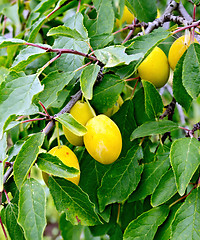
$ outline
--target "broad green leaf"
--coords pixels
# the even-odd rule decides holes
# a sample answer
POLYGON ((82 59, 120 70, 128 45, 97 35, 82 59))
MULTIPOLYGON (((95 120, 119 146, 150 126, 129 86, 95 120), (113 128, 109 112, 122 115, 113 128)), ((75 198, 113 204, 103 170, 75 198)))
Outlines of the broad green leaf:
POLYGON ((123 46, 117 45, 119 46, 111 46, 101 49, 95 50, 94 52, 96 56, 105 66, 107 68, 113 67, 122 64, 126 64, 126 65, 133 61, 138 60, 143 57, 141 53, 139 53, 131 55, 127 55, 125 52, 125 47, 123 46))
POLYGON ((112 116, 112 118, 119 128, 122 136, 122 150, 120 156, 125 156, 131 147, 133 143, 130 140, 130 136, 132 132, 137 126, 134 116, 134 101, 132 100, 126 100, 117 112, 117 113, 112 116))
POLYGON ((173 171, 174 171, 175 178, 178 192, 181 196, 184 194, 187 187, 191 179, 198 167, 200 163, 200 157, 199 153, 200 149, 200 143, 194 138, 182 138, 174 141, 171 147, 170 154, 170 159, 173 171))
POLYGON ((32 10, 35 12, 43 13, 51 8, 51 6, 57 2, 57 0, 42 0, 41 2, 37 4, 35 8, 32 10))
POLYGON ((81 89, 83 93, 83 96, 88 99, 91 100, 93 96, 93 87, 98 75, 98 73, 100 70, 100 66, 99 66, 95 64, 90 64, 90 65, 84 68, 82 72, 80 77, 80 81, 81 89))
POLYGON ((20 45, 24 45, 26 42, 24 40, 15 38, 10 38, 8 39, 4 37, 0 37, 0 48, 11 47, 9 46, 20 45))
POLYGON ((126 229, 124 233, 124 240, 153 240, 158 227, 159 226, 164 222, 167 217, 169 212, 169 208, 168 207, 163 205, 163 206, 158 207, 150 209, 149 211, 145 212, 142 214, 136 219, 131 222, 126 229))
POLYGON ((105 174, 101 182, 101 186, 98 190, 98 196, 100 211, 103 211, 106 205, 117 202, 120 203, 126 200, 129 196, 136 188, 140 180, 141 174, 144 167, 137 162, 143 157, 142 148, 136 143, 127 153, 126 157, 121 158, 113 164, 109 170, 105 174))
POLYGON ((143 137, 148 136, 159 134, 163 134, 166 132, 173 131, 178 129, 178 124, 174 122, 167 120, 163 120, 159 121, 147 122, 135 129, 131 135, 131 140, 135 140, 134 139, 143 137))
POLYGON ((173 93, 176 100, 180 105, 184 107, 187 112, 191 106, 192 98, 187 92, 184 86, 183 85, 182 75, 183 67, 183 63, 185 56, 185 54, 183 54, 183 55, 178 62, 175 68, 173 78, 173 93))
POLYGON ((163 111, 163 107, 164 107, 161 96, 160 95, 152 83, 148 82, 149 81, 142 80, 143 88, 144 86, 145 102, 145 108, 146 112, 149 117, 150 118, 154 118, 154 119, 158 117, 163 111))
POLYGON ((24 73, 15 73, 13 70, 2 83, 0 86, 0 139, 2 134, 4 124, 8 117, 11 115, 30 114, 26 111, 33 105, 31 105, 34 94, 35 95, 41 91, 43 90, 43 88, 38 78, 35 74, 26 76, 24 73))
POLYGON ((15 59, 15 60, 12 65, 11 70, 14 70, 18 72, 24 70, 27 65, 39 57, 46 53, 46 51, 42 49, 35 47, 30 46, 20 51, 20 52, 15 59))
POLYGON ((42 186, 39 182, 34 179, 27 179, 23 185, 20 191, 19 198, 19 209, 18 222, 24 230, 26 239, 31 240, 42 240, 43 238, 43 232, 46 225, 46 199, 44 190, 42 186))
MULTIPOLYGON (((84 65, 84 57, 78 55, 72 54, 62 54, 62 56, 56 60, 55 64, 57 69, 66 72, 74 71, 75 70, 83 65, 84 65)), ((75 39, 67 37, 59 36, 55 41, 53 48, 70 49, 71 49, 87 54, 89 50, 89 48, 88 44, 84 41, 79 41, 75 39)), ((87 31, 83 24, 83 18, 82 14, 78 12, 73 16, 67 19, 67 20, 64 25, 66 27, 70 27, 68 28, 74 29, 82 35, 84 39, 87 39, 88 37, 87 31)), ((80 72, 77 73, 80 74, 80 72)))
POLYGON ((99 219, 99 218, 95 212, 94 205, 89 199, 88 195, 84 192, 82 191, 80 187, 79 187, 73 183, 65 179, 56 177, 49 177, 49 186, 50 192, 52 196, 56 207, 59 212, 63 212, 63 210, 66 214, 66 219, 70 221, 73 225, 77 225, 80 222, 81 225, 92 226, 101 223, 99 219))
POLYGON ((88 38, 84 38, 87 36, 82 36, 76 29, 72 29, 68 27, 64 26, 59 26, 57 27, 51 28, 47 34, 47 36, 55 36, 53 35, 59 36, 63 36, 75 39, 76 40, 84 41, 85 39, 87 42, 88 38))
POLYGON ((151 203, 153 207, 159 206, 160 205, 168 201, 171 197, 175 195, 177 191, 174 174, 172 170, 173 169, 171 169, 167 171, 161 179, 157 187, 153 193, 151 197, 151 203))
POLYGON ((65 113, 61 115, 55 118, 55 119, 68 129, 73 133, 78 136, 83 136, 87 131, 86 127, 85 127, 81 124, 75 120, 75 119, 72 115, 68 113, 65 113))
POLYGON ((117 101, 119 96, 123 89, 125 85, 125 82, 119 79, 119 77, 114 75, 109 74, 105 74, 101 82, 96 85, 94 89, 93 100, 92 98, 91 104, 95 106, 96 111, 102 113, 106 112, 108 108, 112 107, 117 101))
POLYGON ((1 140, 0 138, 0 192, 4 191, 3 190, 3 183, 4 167, 4 162, 6 158, 7 142, 7 134, 4 134, 2 138, 1 140))
POLYGON ((40 153, 37 159, 37 164, 38 166, 41 170, 50 174, 64 178, 76 177, 79 172, 80 171, 75 168, 71 167, 69 167, 62 162, 59 158, 48 153, 40 153))
POLYGON ((39 21, 38 19, 34 24, 32 24, 30 29, 28 38, 28 42, 34 42, 35 38, 37 37, 38 33, 45 22, 46 21, 46 17, 45 16, 40 18, 39 17, 39 21))
POLYGON ((157 15, 157 11, 156 0, 149 0, 148 3, 144 0, 126 0, 127 6, 133 11, 135 16, 140 20, 138 21, 149 22, 154 21, 157 15))
POLYGON ((15 161, 13 169, 14 171, 14 179, 17 186, 20 189, 27 176, 30 171, 31 168, 35 162, 38 155, 39 151, 40 148, 43 143, 44 139, 44 133, 40 132, 33 135, 24 143, 17 156, 15 161))
POLYGON ((103 33, 105 34, 96 35, 92 36, 90 40, 90 43, 92 47, 94 50, 103 48, 103 47, 108 45, 108 44, 114 40, 114 35, 110 33, 111 34, 107 33, 103 33))
POLYGON ((2 66, 0 68, 0 84, 4 81, 7 75, 9 74, 9 70, 6 68, 2 66))
POLYGON ((183 62, 183 66, 182 77, 183 85, 186 89, 186 90, 191 97, 194 98, 198 97, 198 96, 200 92, 200 48, 199 44, 195 43, 194 43, 192 44, 191 44, 187 51, 183 62))
POLYGON ((11 239, 24 240, 25 240, 23 229, 21 227, 18 223, 17 221, 18 215, 18 206, 15 204, 11 203, 6 206, 6 207, 3 211, 2 213, 1 211, 2 220, 5 225, 11 239))
POLYGON ((130 197, 129 200, 130 202, 140 200, 145 198, 149 195, 152 194, 158 185, 162 177, 166 172, 168 169, 170 165, 169 158, 167 154, 166 155, 160 156, 159 160, 146 164, 144 164, 144 167, 143 172, 141 176, 141 180, 137 188, 130 197))
POLYGON ((171 239, 174 240, 181 240, 185 239, 192 240, 199 240, 200 238, 200 233, 199 229, 200 221, 200 201, 199 203, 200 196, 200 192, 199 188, 195 188, 191 193, 186 199, 186 200, 182 206, 180 207, 176 213, 175 218, 172 224, 172 235, 171 239))
POLYGON ((43 103, 46 108, 56 100, 58 96, 58 94, 73 78, 75 74, 72 72, 63 72, 53 71, 55 72, 51 72, 42 80, 41 84, 44 84, 44 90, 40 93, 39 94, 37 98, 43 103))

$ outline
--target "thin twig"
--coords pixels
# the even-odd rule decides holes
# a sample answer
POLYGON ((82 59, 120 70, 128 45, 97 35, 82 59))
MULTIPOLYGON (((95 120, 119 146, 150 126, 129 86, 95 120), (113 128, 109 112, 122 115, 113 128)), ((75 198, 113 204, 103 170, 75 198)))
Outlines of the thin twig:
POLYGON ((5 239, 8 239, 4 226, 2 222, 1 215, 0 217, 0 223, 5 237, 5 239))
POLYGON ((39 101, 40 106, 41 105, 44 110, 46 114, 44 115, 47 115, 50 119, 51 117, 48 112, 47 110, 41 101, 39 101))
POLYGON ((46 118, 37 118, 33 119, 30 119, 22 121, 19 123, 23 123, 37 121, 46 120, 46 118))
POLYGON ((79 12, 80 11, 81 1, 82 0, 79 0, 78 3, 77 12, 79 12))
POLYGON ((5 189, 4 188, 4 192, 8 203, 10 204, 11 203, 7 193, 5 189))

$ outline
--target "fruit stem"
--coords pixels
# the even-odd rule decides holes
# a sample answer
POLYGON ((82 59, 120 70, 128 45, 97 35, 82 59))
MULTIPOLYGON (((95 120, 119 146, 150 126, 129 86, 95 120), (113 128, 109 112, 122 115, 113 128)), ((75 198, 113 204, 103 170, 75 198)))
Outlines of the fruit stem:
POLYGON ((121 206, 119 202, 118 205, 118 211, 117 216, 116 223, 119 224, 120 212, 120 210, 121 206))
POLYGON ((45 112, 48 117, 51 118, 51 117, 48 112, 47 110, 41 101, 39 101, 40 106, 41 105, 45 112))
POLYGON ((77 10, 77 14, 80 10, 81 2, 81 0, 79 0, 77 10))
POLYGON ((56 132, 58 145, 58 147, 59 149, 61 145, 60 142, 59 129, 59 124, 56 120, 55 125, 56 123, 56 132))
POLYGON ((134 95, 135 91, 139 81, 139 78, 138 78, 133 89, 130 99, 132 99, 134 95))
POLYGON ((5 229, 2 222, 1 215, 0 217, 0 223, 5 237, 5 239, 8 239, 5 229))

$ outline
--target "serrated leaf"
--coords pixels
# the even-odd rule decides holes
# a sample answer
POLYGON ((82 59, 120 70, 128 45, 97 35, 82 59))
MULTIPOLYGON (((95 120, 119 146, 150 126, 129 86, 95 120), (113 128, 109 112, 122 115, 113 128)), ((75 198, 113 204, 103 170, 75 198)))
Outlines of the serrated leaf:
POLYGON ((0 48, 11 47, 9 46, 20 45, 24 45, 26 42, 24 40, 15 38, 10 38, 8 39, 4 37, 0 37, 0 48))
POLYGON ((55 119, 68 129, 73 133, 78 136, 83 136, 87 131, 86 127, 83 126, 83 125, 76 121, 76 120, 72 115, 68 113, 65 113, 61 115, 55 118, 55 119))
POLYGON ((171 147, 170 154, 170 159, 173 171, 174 171, 175 178, 178 192, 182 196, 185 192, 186 188, 190 181, 190 180, 197 169, 200 163, 200 157, 199 153, 200 147, 200 143, 194 138, 182 138, 174 141, 171 147))
POLYGON ((56 100, 59 92, 72 80, 75 74, 72 72, 63 72, 61 73, 57 71, 55 71, 50 73, 42 80, 41 84, 44 84, 44 90, 40 93, 39 94, 37 98, 43 103, 46 108, 56 100))
POLYGON ((103 211, 106 205, 117 202, 120 203, 126 200, 129 196, 136 188, 140 180, 140 176, 143 170, 143 166, 139 165, 138 161, 143 157, 142 148, 136 143, 127 153, 126 157, 121 158, 113 164, 109 170, 105 174, 102 180, 100 188, 98 190, 98 197, 100 209, 101 213, 103 211))
POLYGON ((109 74, 105 74, 101 82, 95 86, 94 91, 93 98, 91 102, 91 104, 95 106, 95 108, 98 112, 103 113, 107 111, 107 109, 111 107, 117 102, 119 95, 122 91, 125 85, 125 82, 119 79, 119 77, 114 75, 109 74))
POLYGON ((15 73, 13 70, 2 83, 0 86, 0 139, 2 134, 4 124, 8 117, 15 114, 18 115, 23 114, 32 106, 32 102, 33 96, 43 90, 43 88, 38 78, 35 74, 26 76, 24 73, 15 73))
POLYGON ((87 194, 81 190, 81 188, 69 181, 65 179, 63 179, 56 177, 49 177, 49 186, 50 192, 52 196, 56 207, 59 212, 63 212, 63 210, 66 214, 66 218, 74 225, 77 225, 80 220, 81 225, 91 226, 96 225, 101 223, 96 213, 95 212, 94 205, 89 199, 89 198, 87 194))
POLYGON ((161 121, 157 121, 147 122, 143 124, 134 130, 132 134, 131 135, 131 140, 133 140, 137 138, 154 135, 159 134, 163 134, 166 132, 173 131, 178 129, 178 124, 174 122, 167 120, 163 120, 161 121))
POLYGON ((186 89, 189 95, 193 98, 199 97, 198 96, 200 92, 200 48, 199 44, 196 43, 192 43, 187 50, 183 63, 183 67, 182 76, 183 85, 186 89))
POLYGON ((1 140, 0 138, 0 192, 4 191, 3 190, 3 183, 4 167, 4 162, 6 158, 7 142, 7 134, 4 134, 2 138, 1 140))
POLYGON ((200 222, 200 206, 199 202, 200 196, 200 192, 199 188, 195 188, 191 193, 186 199, 186 200, 182 206, 180 207, 176 213, 175 218, 172 224, 172 235, 171 239, 174 240, 180 240, 184 239, 193 240, 199 240, 200 238, 199 226, 200 222))
POLYGON ((52 36, 56 35, 57 36, 63 36, 75 39, 75 40, 86 41, 88 40, 88 38, 84 38, 87 36, 82 36, 76 29, 72 29, 68 27, 64 26, 60 26, 52 28, 51 28, 47 34, 47 36, 52 36))
POLYGON ((106 68, 108 68, 116 66, 122 64, 126 64, 126 65, 133 61, 138 60, 143 57, 141 53, 139 53, 131 55, 127 55, 125 52, 126 47, 118 45, 120 46, 111 46, 101 49, 95 50, 94 52, 97 58, 103 63, 104 63, 106 68))
POLYGON ((183 67, 183 63, 185 56, 185 52, 178 62, 175 68, 173 78, 173 93, 176 100, 180 105, 184 107, 186 111, 188 111, 190 107, 192 101, 192 97, 188 94, 184 86, 183 85, 182 75, 183 67))
POLYGON ((31 168, 35 162, 38 155, 39 151, 40 148, 43 143, 45 135, 41 132, 40 132, 31 136, 23 145, 18 154, 14 163, 14 168, 13 166, 14 174, 14 179, 17 186, 20 189, 28 174, 31 168))
POLYGON ((18 223, 17 221, 18 215, 18 206, 15 204, 9 203, 11 204, 8 204, 1 214, 3 222, 5 225, 11 239, 25 240, 23 229, 21 227, 18 223))
POLYGON ((14 70, 18 72, 24 70, 27 65, 39 57, 46 53, 46 50, 45 50, 35 47, 30 46, 20 51, 20 52, 15 59, 12 65, 11 70, 14 70))
POLYGON ((166 206, 161 206, 159 207, 150 209, 149 211, 145 212, 142 214, 136 219, 131 222, 126 229, 124 233, 123 239, 126 240, 153 240, 158 227, 159 226, 164 222, 167 217, 169 212, 169 208, 166 206))
POLYGON ((153 207, 159 206, 160 205, 168 201, 171 197, 175 195, 177 191, 174 174, 172 170, 173 169, 170 169, 164 174, 155 190, 152 195, 151 198, 151 203, 153 207))
POLYGON ((43 232, 46 225, 46 202, 45 193, 43 188, 39 182, 34 179, 27 179, 23 185, 20 191, 19 198, 19 210, 18 221, 24 230, 26 239, 31 240, 42 240, 43 238, 43 232))
POLYGON ((153 193, 156 188, 158 185, 162 177, 166 172, 170 165, 169 161, 169 157, 166 155, 162 156, 161 156, 159 160, 146 164, 144 164, 144 167, 143 172, 141 176, 141 180, 137 188, 130 197, 129 200, 130 202, 139 200, 143 199, 147 196, 153 193))
POLYGON ((39 168, 43 171, 56 176, 64 178, 76 177, 79 172, 80 171, 75 168, 71 167, 69 167, 62 162, 59 158, 48 153, 40 153, 37 159, 37 164, 39 168))
POLYGON ((100 70, 100 66, 99 66, 95 64, 90 64, 90 65, 84 68, 82 72, 80 77, 80 81, 81 89, 83 93, 83 96, 88 99, 91 100, 93 96, 93 87, 98 75, 98 73, 100 70))
POLYGON ((145 110, 149 118, 153 118, 156 119, 159 115, 159 114, 163 112, 163 107, 164 107, 161 96, 160 95, 152 83, 148 82, 149 81, 142 80, 143 88, 144 86, 145 102, 145 110))

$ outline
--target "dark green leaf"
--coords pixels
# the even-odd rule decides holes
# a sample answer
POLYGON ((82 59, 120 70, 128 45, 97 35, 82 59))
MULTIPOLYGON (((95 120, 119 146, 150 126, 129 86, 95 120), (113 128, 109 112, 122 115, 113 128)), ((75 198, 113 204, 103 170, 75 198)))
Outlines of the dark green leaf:
POLYGON ((164 107, 161 96, 160 95, 152 83, 148 82, 149 81, 142 80, 143 88, 144 86, 145 102, 145 108, 146 112, 149 117, 149 118, 153 118, 156 119, 163 111, 163 107, 164 107))
POLYGON ((173 131, 178 129, 178 124, 174 122, 167 120, 161 120, 163 121, 159 121, 147 122, 135 129, 131 135, 131 140, 133 140, 137 138, 153 135, 159 134, 163 134, 166 132, 173 131))
POLYGON ((159 207, 150 209, 149 211, 145 212, 142 214, 136 219, 131 222, 126 229, 124 235, 124 240, 137 240, 135 239, 142 240, 153 240, 158 227, 159 226, 165 221, 169 212, 169 208, 166 206, 161 206, 159 207))
POLYGON ((199 228, 200 220, 200 201, 199 203, 200 196, 200 192, 199 188, 195 188, 191 193, 186 199, 186 200, 182 206, 180 207, 176 213, 175 218, 172 224, 172 235, 171 239, 174 240, 181 240, 185 239, 194 240, 199 240, 200 238, 199 228))
POLYGON ((21 73, 16 73, 12 71, 7 77, 5 81, 0 85, 0 137, 1 137, 3 129, 4 124, 8 117, 15 114, 17 115, 22 114, 30 114, 27 110, 31 107, 32 97, 44 89, 43 88, 38 78, 35 74, 26 76, 25 74, 21 73))
POLYGON ((40 132, 33 135, 25 142, 19 152, 15 161, 13 171, 14 169, 14 179, 17 186, 20 189, 23 183, 26 179, 26 178, 38 155, 39 151, 40 148, 43 143, 44 139, 44 133, 42 133, 40 132))
POLYGON ((119 77, 114 75, 108 74, 106 74, 103 78, 101 82, 95 86, 94 91, 93 98, 91 102, 91 104, 95 106, 95 108, 98 112, 102 113, 106 112, 108 108, 112 107, 117 101, 119 97, 119 96, 123 89, 125 85, 125 82, 119 79, 119 77))
POLYGON ((95 35, 91 37, 90 42, 90 43, 94 50, 95 49, 100 49, 107 45, 114 40, 114 36, 111 34, 102 34, 98 35, 95 35))
POLYGON ((86 127, 85 127, 75 120, 75 119, 72 115, 68 113, 65 113, 61 115, 57 117, 56 116, 56 120, 59 122, 73 133, 78 136, 83 136, 87 131, 86 127))
POLYGON ((70 167, 69 167, 62 162, 59 158, 48 153, 42 153, 38 155, 37 163, 38 167, 43 171, 53 175, 65 178, 76 177, 79 172, 76 168, 70 167))
POLYGON ((113 164, 109 170, 107 171, 102 180, 101 186, 98 190, 98 196, 100 211, 103 211, 106 205, 117 202, 120 203, 126 200, 129 196, 136 188, 140 180, 140 176, 144 167, 140 165, 139 166, 138 162, 143 156, 142 152, 142 148, 136 143, 127 153, 126 157, 121 158, 113 164))
POLYGON ((159 206, 160 205, 168 201, 171 197, 175 195, 177 191, 174 174, 172 170, 173 169, 171 169, 167 171, 161 179, 157 187, 153 193, 151 197, 151 203, 153 207, 159 206))
POLYGON ((178 62, 175 68, 173 78, 173 93, 176 100, 180 105, 184 107, 186 111, 188 111, 190 107, 192 101, 192 97, 188 94, 184 86, 183 87, 182 77, 183 63, 185 56, 185 54, 183 54, 183 55, 178 62))
POLYGON ((4 37, 0 37, 0 48, 11 47, 9 46, 20 45, 24 45, 26 42, 23 40, 15 38, 10 38, 8 39, 4 37))
POLYGON ((191 179, 198 167, 200 163, 200 154, 199 156, 200 143, 194 138, 182 138, 174 141, 171 147, 170 155, 170 159, 171 163, 174 173, 177 187, 178 191, 181 196, 184 194, 187 187, 191 179))
POLYGON ((3 218, 2 217, 3 222, 5 225, 11 239, 24 240, 25 240, 23 229, 21 227, 18 223, 17 221, 18 215, 18 206, 15 204, 9 203, 11 204, 8 204, 1 214, 2 214, 3 218))
POLYGON ((166 155, 162 155, 159 160, 146 164, 144 164, 144 167, 140 182, 135 192, 130 196, 129 200, 130 202, 140 200, 145 198, 149 195, 152 194, 158 185, 162 177, 166 172, 170 165, 169 161, 169 157, 166 155))
POLYGON ((1 137, 0 140, 0 192, 4 191, 3 190, 3 183, 4 167, 4 161, 6 158, 7 142, 7 134, 4 134, 1 140, 1 137))
POLYGON ((104 66, 108 68, 113 67, 122 64, 126 64, 126 65, 133 61, 138 60, 141 58, 142 58, 142 54, 140 53, 129 55, 128 56, 125 52, 125 48, 126 47, 118 45, 120 46, 110 46, 103 49, 99 49, 94 51, 95 54, 98 59, 99 60, 106 65, 104 66))
POLYGON ((195 43, 192 43, 187 50, 183 63, 183 67, 182 76, 183 85, 186 89, 186 90, 191 97, 194 98, 198 97, 198 96, 200 92, 200 48, 199 44, 195 43))
POLYGON ((32 24, 30 29, 29 34, 28 42, 34 42, 35 38, 37 37, 38 33, 45 22, 46 21, 46 17, 45 16, 40 18, 39 17, 39 21, 38 19, 34 24, 32 24))
POLYGON ((80 81, 81 89, 83 93, 83 96, 88 99, 91 100, 93 96, 93 87, 98 75, 98 73, 100 70, 100 66, 99 66, 95 64, 90 64, 90 65, 84 68, 80 77, 80 81))
POLYGON ((45 193, 40 183, 34 179, 29 179, 27 180, 26 180, 22 187, 20 191, 19 200, 19 210, 18 221, 24 230, 26 239, 33 240, 42 240, 43 238, 43 232, 46 225, 46 219, 45 215, 46 211, 46 202, 45 193))
POLYGON ((35 8, 32 10, 35 12, 43 13, 48 10, 49 10, 51 6, 57 2, 57 0, 49 0, 51 1, 47 0, 43 0, 38 4, 37 4, 35 8))
POLYGON ((77 225, 80 221, 81 225, 85 225, 90 226, 98 224, 100 224, 100 220, 95 212, 94 205, 89 199, 88 195, 84 192, 82 191, 80 187, 77 186, 73 183, 65 179, 63 179, 56 177, 49 177, 49 186, 50 192, 54 200, 55 205, 57 209, 60 213, 64 211, 66 213, 66 217, 73 225, 77 225))

